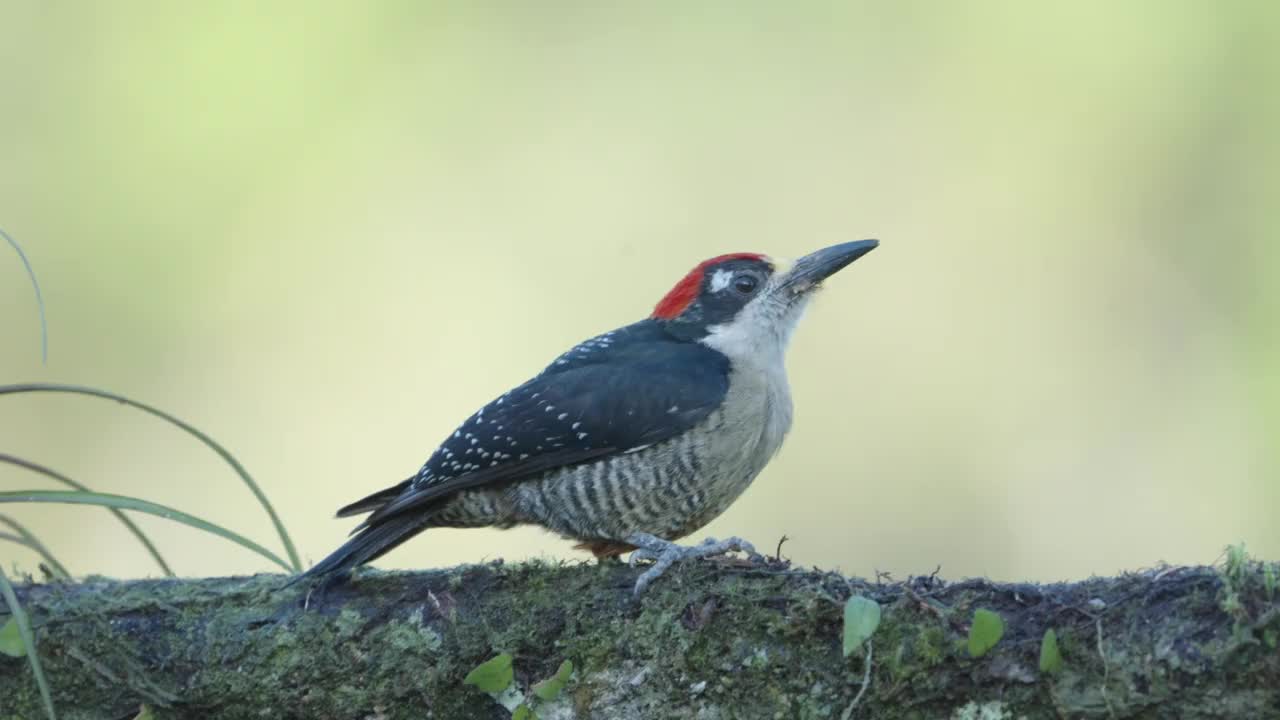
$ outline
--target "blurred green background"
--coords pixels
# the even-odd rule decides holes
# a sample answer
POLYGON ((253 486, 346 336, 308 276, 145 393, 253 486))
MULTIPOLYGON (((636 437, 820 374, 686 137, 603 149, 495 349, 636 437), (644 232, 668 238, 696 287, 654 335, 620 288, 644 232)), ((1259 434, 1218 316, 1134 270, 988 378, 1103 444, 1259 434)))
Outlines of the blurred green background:
MULTIPOLYGON (((206 430, 236 453, 267 489, 309 562, 337 546, 352 523, 330 519, 335 507, 410 475, 455 423, 581 338, 639 318, 695 262, 720 252, 752 250, 790 258, 834 242, 878 236, 883 247, 833 280, 798 332, 789 359, 798 417, 787 446, 746 495, 700 535, 742 534, 770 551, 783 533, 794 561, 847 570, 1056 579, 1170 562, 1211 562, 1229 541, 1280 558, 1280 101, 1280 4, 1265 2, 700 4, 166 3, 2 3, 0 15, 0 225, 24 244, 43 284, 51 326, 50 363, 42 367, 33 297, 16 256, 0 247, 0 382, 47 380, 101 386, 160 406, 206 430)), ((182 507, 279 547, 255 501, 214 456, 161 422, 104 401, 49 395, 0 398, 0 450, 48 464, 95 487, 182 507)), ((77 573, 156 574, 152 562, 105 510, 10 505, 77 573)), ((567 543, 535 529, 430 532, 387 557, 382 567, 440 566, 492 558, 577 557, 567 543)), ((266 571, 266 561, 211 536, 144 516, 181 574, 266 571)), ((0 466, 0 488, 49 486, 32 474, 0 466)), ((7 545, 0 556, 31 570, 35 558, 7 545)))

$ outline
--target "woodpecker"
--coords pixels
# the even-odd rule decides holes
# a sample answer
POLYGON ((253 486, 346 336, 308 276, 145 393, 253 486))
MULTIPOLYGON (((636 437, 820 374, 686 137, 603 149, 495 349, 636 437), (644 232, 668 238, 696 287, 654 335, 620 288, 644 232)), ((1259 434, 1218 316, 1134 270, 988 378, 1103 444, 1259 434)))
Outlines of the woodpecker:
POLYGON ((634 586, 636 596, 676 561, 736 551, 756 553, 750 544, 737 537, 685 547, 673 542, 702 528, 739 497, 779 449, 791 425, 793 408, 784 362, 785 348, 806 306, 824 280, 879 245, 876 239, 828 246, 787 265, 753 252, 722 255, 699 263, 658 302, 649 318, 590 338, 559 356, 537 375, 479 409, 448 435, 414 476, 339 509, 338 518, 369 513, 343 545, 304 574, 303 578, 338 580, 428 528, 539 525, 572 540, 601 558, 632 552, 631 561, 653 560, 634 586))

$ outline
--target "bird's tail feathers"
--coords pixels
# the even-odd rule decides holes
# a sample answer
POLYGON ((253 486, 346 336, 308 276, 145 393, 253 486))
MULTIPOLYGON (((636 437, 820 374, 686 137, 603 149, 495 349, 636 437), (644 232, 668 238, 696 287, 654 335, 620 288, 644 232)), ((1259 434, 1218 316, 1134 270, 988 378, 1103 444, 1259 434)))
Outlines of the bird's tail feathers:
POLYGON ((340 518, 375 511, 403 494, 415 478, 409 478, 397 484, 374 493, 339 509, 335 515, 340 518))
POLYGON ((297 579, 318 579, 324 577, 336 578, 347 574, 354 568, 372 561, 398 546, 426 528, 428 519, 420 515, 414 516, 399 515, 387 518, 375 525, 366 527, 328 556, 301 575, 297 579))

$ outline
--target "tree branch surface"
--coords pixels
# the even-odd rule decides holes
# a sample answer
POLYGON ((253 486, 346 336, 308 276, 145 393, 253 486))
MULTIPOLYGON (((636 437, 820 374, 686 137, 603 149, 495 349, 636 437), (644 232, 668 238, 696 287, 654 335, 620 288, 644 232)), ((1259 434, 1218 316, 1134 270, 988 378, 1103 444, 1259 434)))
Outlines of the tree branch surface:
MULTIPOLYGON (((693 718, 960 718, 1280 718, 1280 608, 1273 580, 1257 562, 1229 571, 1207 567, 1168 567, 1112 578, 1046 585, 916 577, 904 582, 869 582, 787 565, 698 562, 675 567, 636 602, 629 593, 639 571, 620 564, 493 564, 424 572, 361 572, 349 583, 320 593, 285 585, 280 574, 231 578, 29 583, 18 586, 19 598, 30 613, 60 719, 134 718, 145 704, 156 718, 507 719, 523 697, 542 720, 693 718), (842 653, 843 604, 854 593, 876 600, 884 610, 866 649, 842 653), (498 699, 463 681, 472 669, 501 652, 513 656, 514 684, 498 699), (1006 631, 994 648, 980 658, 969 657, 967 638, 974 611, 981 608, 999 613, 1006 631), (554 700, 539 700, 531 690, 567 660, 573 661, 573 677, 554 700), (1053 675, 1039 669, 1042 639, 1049 628, 1056 632, 1062 665, 1053 675)), ((45 712, 26 659, 0 655, 0 718, 35 719, 45 712)))

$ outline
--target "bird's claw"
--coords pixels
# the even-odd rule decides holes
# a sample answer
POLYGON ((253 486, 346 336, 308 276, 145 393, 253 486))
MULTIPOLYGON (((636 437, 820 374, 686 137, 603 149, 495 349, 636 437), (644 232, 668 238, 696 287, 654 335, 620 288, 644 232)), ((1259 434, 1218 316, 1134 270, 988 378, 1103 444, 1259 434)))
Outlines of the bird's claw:
POLYGON ((644 533, 634 533, 628 538, 628 542, 636 547, 628 562, 633 568, 640 560, 652 560, 654 564, 637 579, 633 593, 638 598, 650 584, 659 577, 676 562, 696 558, 703 558, 735 551, 747 553, 752 562, 759 562, 765 560, 749 542, 737 537, 731 537, 721 541, 714 538, 708 538, 694 546, 684 546, 644 533))
POLYGON ((631 553, 628 561, 629 567, 635 568, 640 561, 659 561, 660 554, 652 550, 645 548, 638 548, 631 553))

